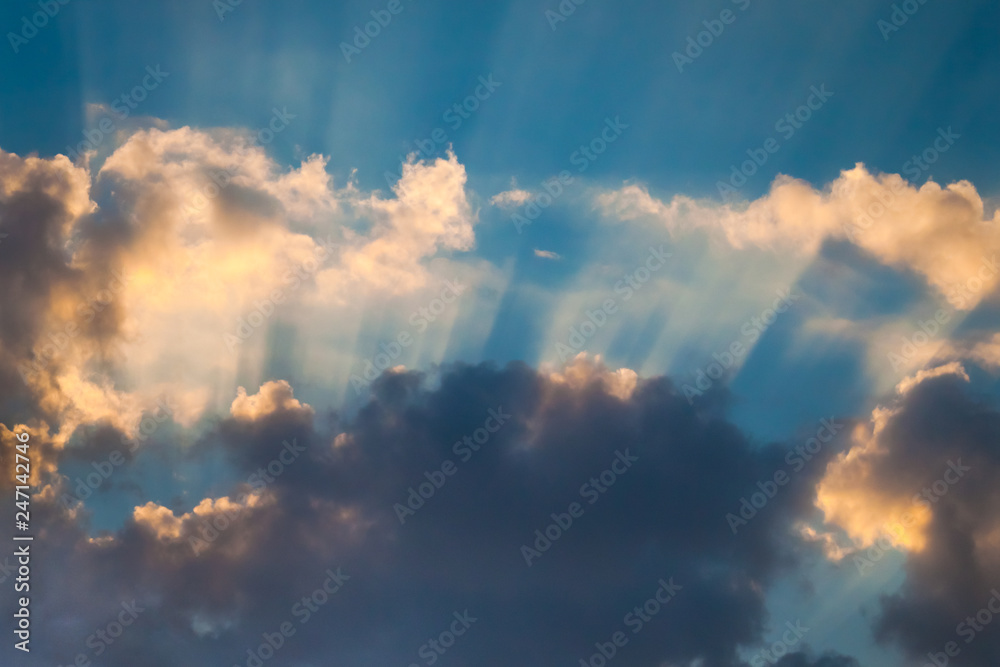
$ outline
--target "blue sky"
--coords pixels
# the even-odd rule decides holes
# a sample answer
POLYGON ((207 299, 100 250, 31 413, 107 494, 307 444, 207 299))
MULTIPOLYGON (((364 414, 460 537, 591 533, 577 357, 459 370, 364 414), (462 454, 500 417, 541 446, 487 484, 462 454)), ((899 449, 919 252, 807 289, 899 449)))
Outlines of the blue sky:
MULTIPOLYGON (((187 551, 159 560, 156 549, 182 549, 198 520, 228 508, 275 443, 296 437, 309 444, 310 471, 294 472, 241 503, 246 535, 290 541, 305 571, 334 552, 372 569, 362 600, 343 606, 355 629, 343 665, 410 660, 407 640, 427 631, 425 609, 407 602, 387 624, 376 602, 392 584, 412 585, 436 612, 477 595, 496 618, 543 603, 530 586, 549 591, 552 615, 570 601, 614 611, 644 589, 642 575, 669 561, 694 582, 688 618, 731 627, 716 645, 675 618, 673 629, 617 658, 621 664, 754 665, 761 648, 781 643, 786 619, 816 627, 780 666, 911 665, 947 639, 970 601, 988 597, 998 532, 986 509, 995 506, 998 369, 1000 179, 990 157, 1000 141, 996 2, 710 2, 296 2, 182 0, 170 3, 56 2, 31 26, 41 4, 17 0, 0 8, 0 150, 0 258, 5 264, 2 378, 13 380, 0 399, 2 435, 29 431, 45 453, 36 492, 59 545, 42 557, 53 564, 72 557, 93 568, 106 548, 127 572, 121 583, 157 609, 147 628, 109 656, 127 662, 144 645, 162 662, 234 659, 300 577, 269 587, 246 582, 284 556, 232 533, 188 569, 187 551), (517 513, 531 525, 569 487, 555 453, 595 464, 621 440, 655 460, 629 496, 600 505, 608 531, 622 514, 629 555, 604 553, 599 532, 580 537, 572 556, 533 584, 491 550, 517 513), (497 459, 424 534, 404 534, 387 511, 393 484, 448 454, 451 438, 479 427, 482 400, 530 403, 499 436, 497 459), (847 424, 742 538, 710 511, 738 503, 796 447, 814 437, 823 418, 847 424), (979 463, 973 478, 933 508, 868 571, 856 566, 880 536, 878 525, 959 454, 979 463), (458 550, 473 549, 515 593, 481 589, 470 571, 443 589, 435 567, 409 567, 392 545, 405 545, 431 562, 455 557, 431 537, 458 550), (81 499, 75 484, 136 433, 163 395, 175 407, 101 488, 81 499), (633 568, 616 589, 573 587, 559 577, 589 566, 633 568), (85 322, 78 311, 108 284, 114 266, 131 280, 85 322), (496 533, 465 520, 479 488, 512 506, 484 505, 496 533), (185 592, 198 577, 239 570, 209 595, 185 592), (173 597, 148 585, 141 572, 161 572, 185 594, 173 597), (71 345, 49 356, 44 346, 72 324, 71 345), (670 503, 652 491, 677 483, 675 470, 688 471, 670 503), (297 509, 308 513, 289 535, 278 528, 297 509), (168 639, 193 642, 189 652, 170 652, 168 639), (75 509, 52 500, 68 492, 81 502, 75 509)), ((565 648, 584 635, 602 641, 601 615, 567 619, 565 632, 519 634, 507 619, 452 664, 482 664, 510 641, 546 664, 575 664, 565 648)), ((98 618, 73 606, 109 581, 95 569, 60 608, 46 598, 39 620, 81 631, 98 618)), ((328 641, 313 633, 288 655, 289 664, 315 665, 328 641)), ((969 665, 994 664, 1000 647, 982 638, 963 653, 969 665)), ((69 660, 74 639, 44 659, 69 660)))
MULTIPOLYGON (((211 4, 200 1, 164 4, 101 3, 101 7, 70 3, 18 53, 6 52, 3 131, 12 150, 52 155, 74 142, 86 126, 85 103, 110 101, 133 86, 147 64, 160 64, 171 74, 170 87, 145 102, 141 111, 179 125, 255 127, 267 119, 273 106, 287 107, 299 120, 274 144, 277 155, 290 160, 298 150, 337 155, 336 176, 357 167, 362 184, 383 186, 382 171, 397 169, 397 157, 442 124, 442 113, 473 90, 478 76, 492 73, 504 86, 449 138, 477 178, 534 182, 564 168, 569 155, 610 115, 620 115, 633 126, 622 144, 594 165, 587 177, 611 182, 639 178, 662 192, 712 193, 715 182, 744 152, 773 134, 774 121, 803 102, 810 86, 825 83, 835 94, 830 110, 811 121, 749 184, 750 194, 761 194, 779 171, 821 184, 860 160, 874 169, 893 171, 930 141, 939 126, 951 126, 980 142, 995 139, 996 102, 988 87, 998 48, 989 31, 998 10, 989 3, 966 3, 959 7, 929 2, 885 42, 876 21, 890 17, 892 7, 853 2, 803 7, 797 3, 705 4, 585 3, 553 31, 544 15, 545 3, 468 4, 409 2, 373 42, 348 64, 339 48, 377 7, 364 3, 306 4, 294 9, 263 3, 240 5, 219 21, 211 4), (699 58, 679 74, 670 56, 728 6, 737 18, 699 58)), ((939 180, 969 179, 996 190, 996 179, 974 149, 975 142, 964 142, 932 172, 939 180)), ((8 3, 4 23, 15 26, 33 3, 8 3)))

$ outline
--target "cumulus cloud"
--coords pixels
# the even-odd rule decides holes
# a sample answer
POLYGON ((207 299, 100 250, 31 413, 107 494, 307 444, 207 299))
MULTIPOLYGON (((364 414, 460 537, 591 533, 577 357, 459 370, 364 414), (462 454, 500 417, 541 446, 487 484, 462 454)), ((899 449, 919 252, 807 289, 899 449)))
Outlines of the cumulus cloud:
POLYGON ((359 238, 352 233, 347 234, 349 246, 342 256, 343 269, 320 273, 319 280, 327 289, 340 289, 345 278, 360 284, 396 292, 416 289, 426 284, 429 275, 420 262, 444 250, 461 251, 473 249, 475 241, 473 226, 476 220, 465 192, 466 172, 453 153, 449 151, 447 159, 438 158, 431 163, 409 162, 403 165, 402 177, 393 188, 395 198, 386 199, 374 194, 366 199, 357 198, 351 202, 357 210, 374 218, 374 229, 369 238, 359 238))
POLYGON ((265 418, 269 415, 281 411, 295 412, 305 415, 313 415, 312 407, 304 405, 294 398, 294 392, 287 381, 268 381, 262 386, 257 394, 247 396, 245 388, 239 386, 237 398, 233 402, 230 409, 232 416, 238 420, 253 421, 265 418))
MULTIPOLYGON (((853 432, 851 450, 797 478, 734 539, 724 516, 783 464, 785 447, 753 443, 721 415, 728 399, 720 388, 691 405, 672 383, 582 355, 559 367, 446 366, 427 376, 398 364, 378 378, 357 413, 337 414, 305 392, 316 410, 265 362, 273 324, 287 314, 348 319, 362 300, 395 311, 403 298, 453 278, 454 254, 474 249, 477 213, 469 202, 466 170, 455 156, 406 163, 392 193, 361 192, 353 181, 336 187, 319 155, 286 170, 237 130, 152 129, 135 132, 93 172, 60 156, 50 160, 0 153, 0 356, 0 450, 6 461, 16 448, 15 431, 32 437, 38 569, 50 574, 33 603, 39 624, 65 630, 31 659, 48 665, 73 655, 126 597, 149 607, 148 618, 117 644, 107 663, 163 665, 235 661, 337 566, 351 573, 351 586, 285 655, 304 663, 335 653, 347 664, 404 663, 455 609, 474 607, 485 621, 454 658, 483 665, 554 664, 588 654, 658 579, 674 577, 684 587, 676 602, 630 648, 634 660, 732 667, 766 635, 765 595, 793 560, 800 535, 841 560, 877 543, 891 520, 910 512, 912 521, 887 537, 908 559, 905 587, 884 600, 876 631, 915 655, 954 633, 954 614, 977 604, 1000 573, 996 448, 1000 417, 963 394, 967 359, 992 370, 1000 365, 996 338, 938 353, 939 365, 898 382, 898 396, 853 432), (138 435, 156 400, 169 401, 171 462, 202 465, 211 479, 198 484, 170 465, 173 498, 140 486, 123 528, 94 535, 91 503, 64 505, 72 462, 106 455, 138 435), (521 547, 581 496, 584 514, 532 563, 526 563, 521 547), (588 502, 583 492, 625 450, 637 457, 636 465, 588 502), (915 498, 962 467, 973 470, 924 503, 915 498), (434 485, 431 498, 413 490, 434 485)), ((665 204, 634 184, 597 198, 604 213, 620 220, 652 218, 676 233, 702 228, 738 248, 753 246, 814 254, 826 238, 844 238, 887 265, 916 272, 959 309, 971 308, 995 287, 996 222, 985 219, 982 201, 971 184, 909 186, 896 176, 872 175, 859 165, 822 190, 781 177, 767 196, 739 208, 677 197, 665 204)), ((844 656, 798 653, 781 658, 788 667, 845 667, 856 663, 844 656)), ((515 188, 489 200, 502 209, 524 204, 532 194, 515 188)), ((983 638, 967 653, 996 661, 997 645, 983 638)), ((126 469, 161 455, 159 451, 126 456, 126 469)), ((535 248, 537 258, 560 259, 556 253, 535 248)), ((829 319, 829 331, 844 330, 843 320, 829 319)))
POLYGON ((971 357, 976 361, 993 370, 1000 368, 1000 334, 996 334, 989 340, 975 345, 971 351, 971 357))
MULTIPOLYGON (((928 500, 920 498, 919 491, 896 485, 886 485, 879 477, 881 468, 892 453, 886 443, 886 430, 899 415, 902 408, 878 406, 873 412, 870 426, 860 424, 853 430, 853 446, 831 463, 817 488, 817 507, 823 511, 827 522, 844 530, 856 549, 870 548, 880 538, 888 538, 895 546, 919 552, 926 544, 926 531, 932 517, 928 500), (886 530, 891 525, 898 524, 904 515, 908 517, 906 530, 886 530)), ((949 376, 968 382, 969 378, 960 363, 951 363, 921 371, 901 381, 896 388, 899 395, 904 396, 929 380, 949 376)), ((835 545, 829 534, 821 536, 828 545, 827 553, 842 556, 851 551, 835 545)))
POLYGON ((579 390, 591 385, 601 386, 605 392, 622 400, 629 400, 638 385, 638 375, 633 369, 623 368, 612 371, 605 366, 599 354, 593 360, 584 352, 580 352, 562 368, 554 369, 544 366, 542 369, 554 386, 566 385, 579 390))
POLYGON ((186 542, 191 546, 193 555, 198 555, 202 549, 210 548, 208 539, 213 539, 218 535, 220 530, 226 530, 233 522, 238 515, 269 501, 271 498, 253 492, 244 494, 239 500, 234 501, 228 497, 215 499, 205 498, 189 512, 178 516, 168 508, 152 502, 134 508, 133 520, 138 530, 147 530, 156 540, 179 542, 186 542))
POLYGON ((441 255, 474 248, 476 216, 465 194, 466 173, 454 154, 429 162, 408 161, 391 195, 360 191, 352 182, 335 188, 322 156, 309 156, 297 168, 283 169, 243 132, 224 129, 198 130, 186 127, 174 130, 150 129, 136 131, 108 156, 96 174, 60 155, 49 160, 0 152, 0 232, 7 235, 0 244, 0 376, 5 387, 26 387, 36 399, 34 417, 47 419, 57 443, 66 443, 79 425, 104 422, 132 436, 144 410, 166 393, 177 407, 176 420, 189 425, 218 403, 218 390, 234 386, 238 363, 262 366, 266 336, 253 334, 276 324, 284 314, 293 317, 317 308, 338 311, 351 320, 360 302, 417 293, 440 278, 427 263, 441 255))
POLYGON ((915 272, 959 310, 971 308, 994 289, 999 279, 995 256, 1000 248, 1000 212, 986 220, 983 201, 972 184, 963 180, 943 187, 931 180, 917 188, 895 174, 871 174, 859 163, 820 191, 801 180, 779 175, 768 194, 744 205, 720 204, 678 195, 666 203, 653 196, 642 185, 632 184, 598 195, 595 202, 605 216, 623 221, 652 218, 675 235, 700 228, 721 238, 735 248, 755 247, 813 255, 826 238, 846 239, 887 265, 915 272))
POLYGON ((22 158, 0 150, 0 230, 4 235, 0 247, 0 335, 4 344, 0 347, 1 397, 9 397, 11 391, 26 380, 57 364, 70 338, 87 338, 91 331, 87 326, 81 330, 74 308, 88 290, 88 276, 82 268, 75 265, 65 249, 65 243, 75 221, 92 209, 89 177, 85 170, 72 165, 67 158, 59 156, 49 161, 35 157, 22 158), (68 333, 57 326, 68 322, 77 327, 68 333))
POLYGON ((896 389, 899 394, 904 394, 927 379, 944 375, 955 375, 963 379, 968 383, 969 377, 964 368, 959 362, 950 362, 950 363, 924 370, 920 370, 913 376, 905 378, 897 385, 896 389))
POLYGON ((993 372, 1000 369, 1000 334, 990 334, 984 340, 949 343, 942 351, 942 355, 954 356, 969 360, 993 372))
MULTIPOLYGON (((12 424, 9 429, 5 424, 0 424, 0 458, 6 462, 24 462, 15 456, 19 453, 31 453, 27 476, 28 485, 40 488, 53 481, 58 469, 59 446, 52 442, 48 425, 43 422, 38 426, 32 427, 25 424, 12 424)), ((4 475, 0 483, 0 492, 12 493, 15 486, 21 484, 22 480, 16 480, 13 475, 4 475)), ((24 473, 23 468, 16 473, 24 473)))
POLYGON ((827 522, 845 533, 853 541, 850 559, 863 573, 871 563, 872 550, 896 547, 906 555, 905 579, 899 591, 881 598, 881 614, 874 623, 877 639, 898 643, 912 658, 924 658, 928 652, 940 652, 948 642, 956 642, 967 664, 994 664, 1000 656, 1000 645, 995 634, 976 632, 974 615, 987 604, 1000 577, 1000 435, 1000 413, 967 395, 968 377, 960 365, 950 364, 905 381, 895 404, 875 410, 871 428, 858 427, 851 449, 831 462, 817 488, 817 506, 823 511, 827 522))
POLYGON ((803 475, 734 540, 723 517, 735 506, 735 497, 779 466, 785 449, 752 445, 734 426, 691 405, 667 378, 645 379, 582 357, 566 368, 537 372, 521 364, 448 367, 432 378, 413 372, 386 373, 373 384, 371 399, 352 419, 319 420, 283 381, 268 382, 256 393, 239 392, 228 416, 206 433, 190 455, 209 458, 224 450, 238 474, 230 489, 177 511, 151 500, 137 506, 121 531, 91 540, 81 522, 50 501, 39 509, 49 539, 37 546, 36 567, 48 573, 51 589, 40 590, 32 608, 38 623, 67 628, 30 656, 49 663, 80 651, 84 640, 123 597, 138 599, 147 614, 105 657, 108 665, 134 664, 136 654, 156 656, 145 664, 168 665, 197 658, 224 664, 238 662, 265 632, 288 619, 296 602, 322 584, 327 570, 341 568, 350 580, 284 650, 288 660, 308 661, 335 654, 344 664, 405 663, 454 611, 467 609, 480 620, 452 659, 484 665, 548 665, 590 655, 594 645, 618 629, 626 612, 652 595, 662 577, 684 587, 628 649, 636 661, 739 667, 738 649, 760 643, 767 622, 763 594, 793 553, 782 526, 809 509, 809 482, 803 475), (581 503, 584 513, 528 567, 521 549, 573 502, 581 503), (409 496, 449 459, 456 469, 402 522, 397 505, 416 502, 409 496), (582 497, 581 485, 591 485, 621 454, 636 460, 611 483, 582 497), (462 440, 492 423, 495 431, 475 451, 462 440), (299 457, 278 458, 286 440, 303 448, 299 457), (74 561, 73 576, 53 564, 74 561), (280 473, 270 468, 275 460, 284 460, 280 473))

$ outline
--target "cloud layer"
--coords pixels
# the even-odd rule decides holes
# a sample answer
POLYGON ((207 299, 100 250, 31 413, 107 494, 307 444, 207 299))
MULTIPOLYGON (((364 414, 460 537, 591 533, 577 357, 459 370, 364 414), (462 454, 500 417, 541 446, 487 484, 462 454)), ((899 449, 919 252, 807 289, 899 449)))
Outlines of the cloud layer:
MULTIPOLYGON (((811 505, 808 479, 798 479, 735 539, 723 516, 782 462, 783 447, 753 448, 739 430, 713 414, 711 404, 693 408, 665 378, 630 381, 580 357, 566 372, 551 376, 520 366, 455 366, 432 381, 415 373, 389 373, 374 383, 372 400, 353 419, 328 432, 286 383, 269 383, 253 394, 240 391, 227 418, 203 435, 195 452, 225 451, 240 480, 225 496, 204 499, 181 515, 155 503, 140 504, 122 531, 94 541, 50 495, 39 510, 47 539, 35 557, 48 578, 35 606, 39 625, 67 628, 38 654, 38 659, 64 661, 86 648, 85 639, 121 601, 135 598, 146 611, 103 664, 133 664, 140 651, 146 665, 170 665, 197 659, 239 664, 262 635, 290 619, 296 601, 323 583, 325 570, 341 568, 351 579, 282 652, 282 660, 305 662, 332 651, 345 664, 417 663, 420 646, 446 628, 453 612, 466 610, 478 620, 450 659, 486 665, 545 665, 587 658, 618 629, 629 632, 628 661, 740 666, 737 649, 758 643, 768 623, 763 597, 771 581, 792 562, 787 526, 811 505), (630 610, 654 597, 662 579, 682 587, 661 613, 640 623, 630 610), (576 514, 564 531, 549 527, 576 514), (56 563, 75 562, 72 577, 56 563)), ((46 478, 56 492, 63 483, 52 474, 46 478)))
POLYGON ((737 248, 754 246, 781 251, 814 254, 826 238, 845 238, 886 265, 919 274, 957 309, 969 309, 994 288, 1000 276, 990 263, 1000 247, 1000 212, 986 220, 983 201, 972 184, 963 180, 943 187, 930 180, 918 188, 895 174, 872 174, 859 163, 820 191, 801 180, 779 175, 767 195, 742 205, 705 203, 679 194, 666 203, 654 197, 642 185, 632 184, 597 195, 596 203, 606 216, 619 220, 653 219, 677 234, 701 228, 737 248))

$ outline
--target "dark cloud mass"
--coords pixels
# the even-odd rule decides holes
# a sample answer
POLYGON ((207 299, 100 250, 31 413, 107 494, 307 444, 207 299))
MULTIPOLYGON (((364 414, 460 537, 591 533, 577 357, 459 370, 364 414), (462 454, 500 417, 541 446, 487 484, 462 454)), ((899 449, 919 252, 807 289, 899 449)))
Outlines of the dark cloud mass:
POLYGON ((777 667, 859 667, 859 663, 855 659, 845 656, 833 654, 826 654, 814 660, 810 659, 806 653, 799 652, 782 657, 776 664, 777 667))
MULTIPOLYGON (((737 649, 758 644, 769 621, 763 598, 770 583, 793 561, 787 526, 811 507, 811 482, 803 472, 734 538, 724 518, 756 484, 782 466, 785 447, 755 448, 733 425, 690 404, 667 378, 640 380, 632 393, 615 389, 615 376, 589 364, 571 381, 556 379, 518 363, 502 368, 460 365, 443 370, 434 382, 416 373, 388 373, 375 382, 371 401, 336 434, 320 433, 312 409, 284 401, 289 392, 274 387, 275 403, 225 419, 202 438, 205 452, 221 443, 244 480, 287 453, 256 497, 226 514, 218 506, 180 516, 148 505, 112 539, 88 540, 77 523, 49 503, 41 513, 47 539, 37 545, 35 570, 44 574, 33 610, 39 627, 64 629, 40 642, 29 664, 65 663, 87 648, 87 636, 114 619, 123 601, 145 607, 135 625, 100 658, 105 665, 247 664, 247 650, 288 620, 298 629, 281 649, 275 664, 425 664, 418 652, 466 610, 476 620, 446 653, 450 664, 503 665, 579 664, 619 631, 628 633, 617 664, 699 663, 709 667, 740 665, 737 649), (339 568, 350 578, 304 625, 292 610, 339 568), (575 502, 580 504, 570 526, 527 565, 522 550, 575 502), (680 586, 672 600, 641 624, 629 613, 655 596, 663 584, 680 586), (430 478, 441 486, 401 524, 396 506, 430 478), (485 427, 496 429, 476 451, 460 442, 485 427)), ((781 665, 848 665, 825 657, 813 663, 787 655, 781 665)), ((260 478, 233 487, 230 500, 252 491, 260 478)))
POLYGON ((900 591, 881 598, 882 613, 874 629, 879 640, 899 642, 914 659, 927 660, 927 654, 944 653, 947 644, 953 641, 958 650, 955 665, 1000 665, 1000 641, 996 633, 1000 603, 1000 513, 1000 414, 976 397, 970 397, 962 381, 951 375, 923 382, 906 396, 899 410, 886 427, 882 438, 888 454, 879 462, 875 475, 880 484, 890 484, 919 493, 942 478, 951 461, 969 469, 944 495, 933 496, 932 517, 927 533, 927 548, 908 556, 905 581, 900 591))
MULTIPOLYGON (((1000 448, 1000 414, 969 391, 963 371, 937 372, 913 384, 876 419, 881 424, 868 443, 854 439, 853 464, 837 458, 852 437, 838 438, 734 534, 726 516, 787 465, 788 444, 755 444, 728 419, 729 394, 718 386, 691 404, 668 377, 641 378, 580 358, 556 372, 523 365, 449 365, 430 375, 395 369, 373 382, 370 399, 348 416, 307 406, 288 382, 278 381, 217 398, 215 408, 184 422, 184 392, 165 417, 150 403, 128 403, 107 388, 124 379, 114 361, 114 342, 127 336, 116 270, 120 252, 144 252, 128 223, 137 213, 92 210, 87 173, 63 161, 1 155, 0 230, 0 402, 9 420, 0 427, 4 465, 15 452, 14 424, 23 424, 32 437, 34 462, 32 615, 39 635, 24 665, 70 664, 79 659, 105 665, 253 664, 259 645, 288 622, 296 633, 283 640, 273 664, 314 665, 428 664, 432 658, 480 666, 600 663, 746 667, 771 635, 767 598, 777 580, 819 552, 799 539, 802 522, 819 526, 825 482, 829 507, 859 497, 892 508, 941 477, 950 462, 961 461, 970 471, 936 498, 918 539, 907 541, 903 586, 883 592, 872 625, 873 637, 918 661, 951 652, 956 664, 991 665, 1000 661, 990 604, 1000 605, 1000 448), (111 534, 91 528, 105 494, 136 505, 123 525, 111 534), (81 495, 78 483, 108 461, 127 471, 81 495), (131 608, 136 618, 120 638, 104 635, 131 608), (101 367, 110 382, 82 382, 80 375, 101 367), (170 478, 151 489, 151 466, 170 478), (467 630, 450 643, 455 622, 467 630)), ((781 667, 853 667, 854 658, 804 650, 775 659, 781 667)), ((824 517, 849 532, 871 520, 872 512, 824 517)), ((14 599, 4 597, 5 628, 11 630, 14 599)), ((6 476, 0 488, 10 500, 11 484, 6 476)))

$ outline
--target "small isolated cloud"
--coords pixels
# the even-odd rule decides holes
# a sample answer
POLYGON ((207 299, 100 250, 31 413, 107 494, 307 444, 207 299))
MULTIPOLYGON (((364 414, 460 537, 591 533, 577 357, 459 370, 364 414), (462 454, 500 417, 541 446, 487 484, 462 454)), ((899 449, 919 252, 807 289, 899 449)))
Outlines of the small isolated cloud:
POLYGON ((535 256, 541 258, 556 260, 561 259, 561 255, 551 251, 543 250, 535 248, 534 251, 535 256))
POLYGON ((244 387, 239 387, 237 397, 233 402, 230 409, 232 416, 239 420, 252 421, 261 419, 279 411, 290 411, 299 412, 311 416, 313 412, 311 407, 295 399, 293 390, 287 381, 281 380, 267 382, 261 386, 259 393, 252 395, 248 395, 244 387))
POLYGON ((515 188, 511 190, 502 192, 494 196, 490 200, 491 204, 503 209, 511 209, 523 205, 532 199, 532 194, 525 190, 515 188))

